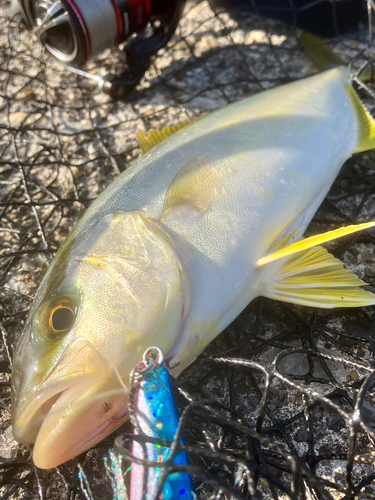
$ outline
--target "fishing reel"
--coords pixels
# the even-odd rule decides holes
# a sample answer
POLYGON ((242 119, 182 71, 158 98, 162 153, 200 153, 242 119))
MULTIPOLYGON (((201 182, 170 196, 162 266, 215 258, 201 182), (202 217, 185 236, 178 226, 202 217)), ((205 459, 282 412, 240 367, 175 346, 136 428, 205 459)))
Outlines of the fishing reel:
POLYGON ((102 90, 114 98, 126 97, 137 85, 150 65, 151 57, 167 44, 174 32, 181 16, 184 0, 15 0, 11 0, 14 14, 20 14, 27 27, 34 32, 47 51, 70 70, 97 81, 102 90), (91 58, 116 45, 123 49, 126 57, 126 70, 120 75, 109 74, 103 79, 79 69, 91 58))

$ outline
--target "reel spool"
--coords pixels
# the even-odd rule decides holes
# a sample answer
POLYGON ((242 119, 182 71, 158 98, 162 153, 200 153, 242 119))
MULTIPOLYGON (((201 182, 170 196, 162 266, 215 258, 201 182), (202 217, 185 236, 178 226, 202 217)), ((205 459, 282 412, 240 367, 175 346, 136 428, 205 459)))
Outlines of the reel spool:
MULTIPOLYGON (((35 0, 12 0, 13 11, 21 15, 29 29, 33 31, 47 51, 60 62, 73 68, 79 68, 86 64, 89 59, 95 57, 106 49, 124 43, 128 69, 119 77, 110 74, 101 85, 102 89, 114 97, 124 97, 135 87, 149 66, 151 56, 167 43, 175 31, 185 0, 35 0)), ((90 79, 90 74, 86 74, 90 79)))

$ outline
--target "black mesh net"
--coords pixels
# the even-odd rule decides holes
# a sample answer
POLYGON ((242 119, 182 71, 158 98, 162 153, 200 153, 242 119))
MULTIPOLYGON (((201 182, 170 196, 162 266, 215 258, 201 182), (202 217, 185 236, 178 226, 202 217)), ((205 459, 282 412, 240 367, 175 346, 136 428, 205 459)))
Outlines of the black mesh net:
MULTIPOLYGON (((252 9, 228 14, 223 3, 188 1, 177 32, 166 49, 161 51, 135 93, 125 102, 115 102, 97 91, 93 82, 69 72, 45 54, 33 35, 12 19, 9 1, 0 0, 0 223, 1 241, 0 326, 2 338, 0 353, 1 377, 0 498, 67 498, 112 499, 116 468, 108 469, 114 435, 75 460, 50 471, 36 470, 30 458, 30 448, 18 444, 12 439, 10 408, 10 375, 12 354, 33 296, 52 257, 83 211, 105 186, 141 154, 135 137, 138 129, 147 130, 181 122, 267 88, 311 74, 316 71, 304 53, 299 40, 297 24, 304 25, 318 12, 322 19, 331 19, 321 36, 345 31, 329 41, 336 53, 349 63, 362 97, 371 111, 374 106, 374 87, 357 79, 360 71, 373 60, 371 1, 361 23, 352 29, 342 23, 338 7, 347 1, 286 2, 274 20, 268 17, 278 2, 244 2, 252 9), (323 5, 327 12, 313 11, 323 5)), ((191 468, 198 499, 252 498, 257 499, 375 499, 375 396, 374 387, 375 317, 373 308, 350 310, 313 310, 260 298, 255 300, 176 381, 176 397, 183 416, 181 425, 190 454, 191 468)), ((349 223, 371 220, 375 215, 375 185, 374 152, 354 156, 345 166, 307 231, 313 235, 349 223)), ((367 283, 375 282, 375 236, 365 231, 333 245, 330 250, 367 283)), ((120 71, 123 61, 121 53, 108 51, 87 68, 97 75, 120 71)), ((122 453, 123 471, 129 466, 126 457, 133 430, 129 424, 120 430, 116 451, 122 453)))

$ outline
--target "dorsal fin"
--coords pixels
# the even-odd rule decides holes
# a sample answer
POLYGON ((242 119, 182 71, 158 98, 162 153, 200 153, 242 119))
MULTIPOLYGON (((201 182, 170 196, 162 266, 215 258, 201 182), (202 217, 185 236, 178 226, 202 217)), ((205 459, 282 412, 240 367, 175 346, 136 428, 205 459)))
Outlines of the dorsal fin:
POLYGON ((209 158, 203 155, 198 155, 186 163, 176 175, 168 189, 165 197, 162 215, 163 217, 176 207, 180 205, 187 205, 198 212, 202 213, 206 211, 216 196, 219 183, 219 175, 209 158))
POLYGON ((195 118, 195 119, 175 125, 165 127, 160 130, 154 129, 150 130, 146 136, 144 131, 140 130, 137 132, 137 136, 139 144, 141 149, 144 154, 148 152, 156 146, 175 133, 180 130, 184 128, 194 122, 200 118, 195 118))

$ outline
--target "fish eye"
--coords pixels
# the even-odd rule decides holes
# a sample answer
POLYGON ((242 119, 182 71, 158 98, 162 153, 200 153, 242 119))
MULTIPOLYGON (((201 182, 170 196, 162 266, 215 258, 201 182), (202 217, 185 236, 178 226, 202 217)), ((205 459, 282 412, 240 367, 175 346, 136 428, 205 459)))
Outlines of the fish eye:
POLYGON ((37 312, 35 318, 35 323, 36 331, 43 337, 48 340, 59 340, 67 334, 73 328, 78 312, 78 300, 74 295, 68 294, 63 294, 53 298, 41 306, 37 312))
POLYGON ((70 308, 66 307, 59 307, 52 311, 50 318, 51 328, 57 331, 62 331, 69 330, 73 325, 75 317, 74 312, 70 308))

